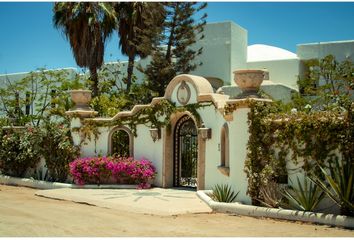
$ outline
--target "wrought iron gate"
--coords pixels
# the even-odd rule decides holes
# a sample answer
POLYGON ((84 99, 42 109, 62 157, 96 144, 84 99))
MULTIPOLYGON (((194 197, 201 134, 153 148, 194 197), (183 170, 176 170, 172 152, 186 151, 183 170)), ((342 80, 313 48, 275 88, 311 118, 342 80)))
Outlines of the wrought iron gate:
POLYGON ((179 120, 177 124, 175 129, 174 152, 174 186, 191 187, 197 187, 198 148, 197 133, 197 129, 193 121, 190 116, 186 115, 179 120))

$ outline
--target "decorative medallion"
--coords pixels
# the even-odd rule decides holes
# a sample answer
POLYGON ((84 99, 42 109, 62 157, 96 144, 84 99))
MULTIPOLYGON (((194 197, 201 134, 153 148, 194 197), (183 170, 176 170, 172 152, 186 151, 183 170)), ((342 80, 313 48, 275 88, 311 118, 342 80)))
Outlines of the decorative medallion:
POLYGON ((191 95, 190 87, 188 85, 185 81, 182 81, 177 91, 177 100, 178 100, 180 104, 184 105, 187 104, 190 99, 191 95))

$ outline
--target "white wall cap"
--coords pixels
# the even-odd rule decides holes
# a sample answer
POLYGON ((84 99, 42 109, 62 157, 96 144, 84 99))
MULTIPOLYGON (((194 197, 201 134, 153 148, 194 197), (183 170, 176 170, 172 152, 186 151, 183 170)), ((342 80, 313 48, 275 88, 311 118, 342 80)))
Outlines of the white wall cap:
MULTIPOLYGON (((4 77, 8 76, 8 77, 12 76, 25 75, 32 73, 30 72, 39 73, 43 71, 37 69, 33 71, 24 72, 8 73, 6 73, 0 74, 0 77, 4 77)), ((71 67, 65 67, 67 68, 62 68, 48 69, 44 69, 44 72, 53 71, 62 71, 60 70, 68 71, 77 72, 77 68, 71 67)))
POLYGON ((333 41, 323 42, 319 42, 307 43, 297 44, 297 46, 316 45, 314 46, 319 45, 334 44, 349 43, 354 43, 354 40, 343 40, 339 41, 333 41))

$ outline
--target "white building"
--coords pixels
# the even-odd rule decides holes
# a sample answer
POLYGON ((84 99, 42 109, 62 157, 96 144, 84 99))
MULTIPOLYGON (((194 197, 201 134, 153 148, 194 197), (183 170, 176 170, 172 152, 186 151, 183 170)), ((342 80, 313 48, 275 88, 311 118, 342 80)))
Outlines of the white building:
MULTIPOLYGON (((93 117, 94 112, 89 110, 77 110, 66 112, 73 116, 71 128, 81 128, 87 121, 97 123, 100 134, 96 140, 92 134, 91 140, 84 138, 77 132, 72 132, 75 144, 83 143, 81 150, 81 156, 109 155, 113 154, 114 141, 112 137, 117 131, 122 131, 129 136, 129 153, 137 159, 144 157, 152 161, 157 170, 157 175, 154 182, 154 186, 167 187, 197 187, 197 189, 211 189, 217 184, 223 183, 230 185, 234 191, 239 192, 238 201, 250 204, 251 200, 247 193, 248 183, 244 168, 247 152, 247 144, 249 139, 248 124, 249 100, 243 98, 239 99, 234 98, 242 91, 233 82, 234 70, 251 69, 267 69, 269 73, 268 79, 263 82, 261 88, 276 99, 290 100, 291 92, 298 90, 296 83, 300 74, 301 62, 305 58, 302 45, 298 46, 300 55, 276 47, 258 44, 247 47, 247 31, 233 23, 232 22, 208 24, 205 29, 205 40, 198 42, 198 46, 203 46, 204 51, 200 59, 204 64, 191 74, 182 74, 172 79, 166 89, 164 97, 154 98, 150 104, 144 105, 137 105, 130 111, 119 112, 112 118, 93 117), (178 107, 186 107, 197 104, 199 105, 194 114, 188 110, 174 112, 166 117, 170 124, 166 126, 158 127, 149 122, 135 125, 133 130, 131 124, 121 123, 122 118, 136 117, 144 109, 153 107, 165 100, 170 101, 178 107), (186 145, 191 153, 189 158, 184 156, 186 145), (192 167, 185 167, 185 161, 193 162, 192 167), (222 83, 223 86, 216 91, 216 86, 222 83), (81 115, 81 119, 76 116, 81 115)), ((351 57, 354 50, 354 41, 333 43, 336 47, 346 49, 345 55, 351 57)), ((322 56, 329 54, 340 56, 342 52, 326 48, 322 56)), ((251 98, 255 101, 272 101, 267 99, 251 98)), ((318 57, 309 53, 308 57, 318 57)), ((295 175, 287 177, 294 180, 295 175)))
MULTIPOLYGON (((248 184, 244 168, 249 137, 247 118, 250 109, 248 100, 234 98, 241 92, 239 88, 233 81, 235 70, 250 69, 266 69, 270 73, 260 87, 276 100, 290 101, 292 91, 299 91, 296 83, 301 72, 301 61, 312 58, 321 58, 329 54, 333 55, 340 61, 346 58, 353 59, 354 47, 354 41, 308 44, 298 45, 297 54, 276 47, 259 44, 248 46, 248 31, 232 22, 206 24, 205 30, 205 38, 197 43, 197 47, 203 47, 204 51, 198 60, 202 61, 203 65, 190 74, 182 74, 172 79, 166 89, 164 97, 154 98, 150 104, 144 105, 137 105, 130 111, 119 112, 112 118, 93 117, 94 112, 88 109, 78 109, 67 112, 72 117, 71 128, 79 128, 84 125, 87 120, 102 124, 98 129, 100 133, 97 139, 92 135, 91 140, 85 138, 78 132, 72 131, 74 141, 77 145, 84 141, 81 147, 81 156, 112 155, 114 142, 112 136, 118 131, 124 131, 129 136, 129 153, 137 159, 144 157, 152 161, 157 170, 157 176, 153 185, 164 187, 194 186, 200 189, 210 189, 218 183, 228 183, 235 191, 239 191, 238 200, 248 204, 252 201, 246 193, 248 184), (119 121, 124 118, 136 116, 140 111, 158 104, 165 100, 174 103, 178 107, 189 106, 198 104, 197 115, 189 110, 179 111, 165 117, 169 120, 169 126, 155 127, 151 122, 135 125, 133 130, 131 125, 119 121), (193 163, 187 174, 187 168, 183 166, 185 160, 183 147, 188 143, 192 156, 189 160, 193 163)), ((1 75, 0 80, 9 79, 14 80, 25 75, 21 74, 1 75)), ((144 77, 135 69, 136 76, 141 81, 144 77)), ((146 66, 149 60, 141 60, 136 62, 146 66)), ((272 101, 253 97, 253 101, 272 101)), ((122 70, 124 70, 127 63, 123 63, 122 70)), ((116 63, 109 63, 111 67, 116 63)))

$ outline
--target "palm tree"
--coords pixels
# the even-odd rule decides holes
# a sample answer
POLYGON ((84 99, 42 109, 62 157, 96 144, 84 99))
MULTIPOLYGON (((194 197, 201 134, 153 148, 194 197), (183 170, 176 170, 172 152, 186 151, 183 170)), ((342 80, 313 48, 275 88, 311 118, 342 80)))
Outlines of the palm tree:
POLYGON ((56 28, 62 31, 66 38, 69 40, 76 63, 81 67, 88 68, 90 71, 90 78, 94 97, 99 95, 97 70, 102 66, 103 62, 105 41, 109 38, 116 27, 116 17, 115 12, 111 5, 107 3, 89 2, 59 2, 54 4, 54 8, 53 23, 56 28))
POLYGON ((164 15, 164 9, 162 3, 142 2, 122 2, 114 5, 116 12, 119 17, 118 24, 118 29, 119 45, 121 52, 129 58, 128 63, 126 83, 128 92, 132 83, 132 79, 135 57, 138 56, 142 58, 146 57, 151 53, 154 37, 160 26, 162 26, 164 15))

